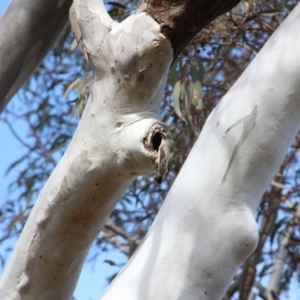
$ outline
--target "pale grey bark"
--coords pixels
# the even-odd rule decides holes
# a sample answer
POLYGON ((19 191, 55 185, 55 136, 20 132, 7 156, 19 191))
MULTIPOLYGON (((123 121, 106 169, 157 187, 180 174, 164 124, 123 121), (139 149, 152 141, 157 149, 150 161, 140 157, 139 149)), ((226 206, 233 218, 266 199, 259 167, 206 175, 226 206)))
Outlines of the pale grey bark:
POLYGON ((68 23, 69 10, 72 0, 53 0, 49 1, 41 0, 34 1, 30 0, 12 0, 5 13, 0 20, 0 59, 1 63, 0 72, 0 113, 4 110, 7 104, 23 85, 34 70, 46 55, 68 23))
POLYGON ((128 299, 132 300, 199 299, 219 300, 223 297, 236 272, 243 262, 256 248, 258 240, 258 231, 254 214, 264 193, 283 160, 287 150, 300 127, 300 3, 287 18, 265 45, 250 65, 224 97, 210 115, 196 143, 183 166, 145 239, 130 261, 108 289, 101 299, 106 300, 117 300, 128 299))
MULTIPOLYGON (((147 238, 128 266, 105 295, 103 299, 157 300, 196 299, 200 297, 220 300, 237 269, 255 248, 257 241, 257 229, 253 214, 261 196, 281 161, 292 137, 298 129, 300 116, 299 34, 300 7, 298 7, 279 31, 210 116, 199 139, 169 194, 147 238)), ((0 300, 69 299, 73 292, 86 254, 95 237, 103 226, 114 206, 132 179, 138 175, 151 173, 157 163, 157 149, 144 143, 152 133, 153 126, 164 126, 159 120, 157 114, 162 97, 169 67, 173 59, 170 41, 161 33, 160 25, 149 16, 143 13, 130 17, 119 24, 112 22, 101 0, 77 0, 75 4, 76 17, 79 25, 78 39, 96 76, 90 97, 74 137, 66 153, 49 179, 32 211, 9 264, 0 284, 0 300)))
POLYGON ((102 4, 95 0, 90 1, 78 0, 75 6, 77 18, 82 36, 81 43, 85 50, 90 65, 95 71, 95 81, 88 101, 75 134, 65 154, 53 172, 42 191, 30 215, 0 283, 0 300, 33 299, 70 299, 79 276, 84 259, 92 243, 104 225, 112 210, 132 179, 141 174, 148 174, 154 171, 159 153, 153 144, 154 127, 169 130, 162 124, 157 115, 163 95, 168 72, 173 57, 170 42, 160 31, 160 26, 150 17, 143 13, 131 16, 120 24, 112 21, 102 4))

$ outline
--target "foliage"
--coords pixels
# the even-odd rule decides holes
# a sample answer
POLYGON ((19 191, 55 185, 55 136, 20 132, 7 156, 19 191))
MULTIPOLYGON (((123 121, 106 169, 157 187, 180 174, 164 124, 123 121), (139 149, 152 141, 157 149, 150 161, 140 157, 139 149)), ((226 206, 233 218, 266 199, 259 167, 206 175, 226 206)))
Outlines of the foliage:
MULTIPOLYGON (((268 38, 280 24, 297 1, 250 0, 241 2, 240 5, 202 30, 186 48, 172 66, 161 107, 161 118, 171 127, 176 143, 176 151, 172 168, 166 181, 159 185, 151 177, 140 177, 134 181, 112 213, 105 228, 100 232, 95 245, 104 252, 113 247, 118 249, 129 258, 141 242, 158 211, 168 190, 201 130, 208 115, 255 56, 268 38)), ((0 240, 2 242, 19 233, 41 188, 65 150, 72 136, 88 97, 92 76, 79 49, 74 47, 74 39, 68 28, 56 48, 52 50, 18 95, 20 107, 6 111, 1 120, 6 123, 25 149, 25 154, 13 163, 7 171, 18 170, 19 174, 9 187, 10 197, 1 209, 0 219, 1 223, 0 240), (24 141, 14 130, 13 123, 20 120, 27 129, 28 135, 24 141)), ((299 251, 300 236, 299 225, 300 214, 299 195, 300 177, 299 158, 300 136, 297 136, 275 178, 263 197, 258 211, 256 215, 260 232, 260 238, 257 250, 243 265, 236 276, 224 299, 248 299, 251 292, 266 300, 270 289, 269 281, 279 260, 278 255, 281 249, 286 250, 280 280, 275 288, 271 286, 272 299, 277 299, 283 294, 288 292, 293 276, 300 280, 299 251)), ((111 14, 115 19, 121 20, 136 9, 136 2, 121 1, 107 3, 111 14)), ((3 261, 6 255, 0 254, 3 261)))

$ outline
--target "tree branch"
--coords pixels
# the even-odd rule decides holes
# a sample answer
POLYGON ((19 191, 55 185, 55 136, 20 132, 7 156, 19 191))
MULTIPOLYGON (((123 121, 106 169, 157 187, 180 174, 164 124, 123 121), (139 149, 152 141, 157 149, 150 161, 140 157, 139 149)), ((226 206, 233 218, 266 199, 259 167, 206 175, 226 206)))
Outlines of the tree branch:
POLYGON ((68 0, 62 1, 58 0, 48 1, 40 0, 32 2, 31 0, 12 0, 5 13, 0 20, 0 38, 1 42, 0 53, 1 66, 0 71, 0 114, 7 104, 14 95, 23 85, 34 70, 46 55, 68 23, 68 15, 72 0, 68 0))
POLYGON ((176 1, 170 0, 143 0, 137 12, 138 13, 145 12, 160 24, 162 33, 166 35, 170 40, 174 53, 174 58, 175 60, 187 43, 202 29, 217 17, 226 12, 238 4, 240 0, 193 0, 189 1, 183 0, 176 1))
POLYGON ((253 215, 263 194, 279 167, 291 142, 299 130, 300 110, 300 62, 299 58, 300 48, 300 5, 298 4, 265 45, 247 69, 225 96, 208 118, 199 138, 188 157, 157 216, 147 236, 123 272, 117 277, 101 299, 129 299, 133 300, 144 299, 221 299, 237 270, 245 259, 255 250, 258 240, 257 224, 253 215))
POLYGON ((282 234, 282 236, 273 266, 271 275, 267 289, 267 292, 269 299, 273 299, 275 295, 276 299, 279 299, 279 289, 282 271, 287 258, 288 252, 288 246, 292 238, 295 226, 299 225, 300 221, 300 202, 298 202, 292 215, 291 219, 288 223, 286 228, 282 234))

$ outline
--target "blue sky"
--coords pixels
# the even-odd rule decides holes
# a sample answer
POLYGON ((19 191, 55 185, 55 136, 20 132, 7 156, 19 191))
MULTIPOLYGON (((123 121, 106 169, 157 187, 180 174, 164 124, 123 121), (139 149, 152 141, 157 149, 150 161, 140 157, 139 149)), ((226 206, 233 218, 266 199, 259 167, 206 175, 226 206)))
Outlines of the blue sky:
MULTIPOLYGON (((124 262, 124 257, 116 251, 103 254, 98 259, 96 263, 92 262, 86 263, 84 267, 76 290, 74 294, 77 300, 97 300, 106 287, 107 283, 106 279, 117 271, 119 267, 112 267, 103 261, 106 260, 112 260, 118 262, 116 263, 124 262)), ((17 171, 12 171, 8 176, 4 175, 8 167, 12 162, 21 157, 23 150, 21 145, 13 136, 7 127, 3 122, 0 122, 0 131, 2 142, 4 146, 0 147, 0 205, 8 198, 7 190, 7 186, 13 179, 17 171)), ((17 132, 24 136, 26 135, 26 128, 20 124, 16 123, 15 122, 14 127, 17 132)), ((11 0, 0 0, 0 15, 2 15, 11 0)), ((18 104, 18 100, 15 96, 9 105, 11 107, 18 104)), ((91 252, 88 257, 90 257, 95 252, 91 252)), ((3 271, 0 268, 0 277, 3 271)))

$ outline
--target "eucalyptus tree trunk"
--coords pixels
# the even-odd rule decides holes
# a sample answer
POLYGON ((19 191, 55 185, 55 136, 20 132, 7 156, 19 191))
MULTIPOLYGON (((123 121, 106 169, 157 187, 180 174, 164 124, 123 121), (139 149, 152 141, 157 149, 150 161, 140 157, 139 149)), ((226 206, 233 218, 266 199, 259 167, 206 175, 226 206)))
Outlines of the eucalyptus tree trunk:
MULTIPOLYGON (((32 211, 0 284, 0 299, 71 299, 83 262, 88 250, 119 198, 133 178, 138 175, 152 173, 158 168, 161 145, 169 129, 158 119, 157 114, 170 64, 181 49, 180 35, 191 37, 210 20, 231 7, 236 1, 194 1, 195 7, 186 1, 163 1, 163 5, 169 4, 169 10, 164 7, 157 9, 161 2, 142 3, 138 14, 131 16, 120 24, 113 22, 107 13, 101 0, 79 0, 74 2, 74 8, 71 12, 71 20, 74 32, 90 65, 95 70, 95 79, 90 97, 70 146, 49 179, 32 211), (190 29, 186 29, 186 35, 181 31, 187 19, 186 10, 190 13, 190 29), (170 20, 160 15, 167 10, 170 20)), ((279 166, 290 143, 300 126, 300 38, 300 6, 298 5, 209 117, 201 135, 184 165, 142 246, 105 294, 102 299, 156 300, 161 299, 221 299, 239 266, 255 249, 257 242, 257 228, 253 214, 265 189, 279 166)))
MULTIPOLYGON (((221 101, 208 118, 199 138, 188 157, 144 241, 141 246, 101 299, 129 299, 133 300, 148 299, 162 300, 167 299, 222 299, 237 270, 242 263, 256 248, 258 237, 257 225, 253 215, 263 194, 279 167, 292 140, 300 128, 300 5, 299 3, 266 44, 247 69, 221 101)), ((275 291, 279 283, 278 274, 280 267, 278 262, 269 286, 275 291)), ((286 240, 283 240, 277 259, 281 264, 286 254, 286 240)))
MULTIPOLYGON (((157 115, 162 98, 169 68, 176 54, 181 50, 185 43, 210 21, 236 4, 239 0, 225 1, 198 0, 192 1, 171 1, 142 3, 138 13, 129 17, 120 24, 113 21, 106 12, 103 2, 98 0, 76 0, 71 15, 72 26, 76 37, 81 46, 89 64, 95 70, 95 79, 90 97, 74 136, 65 154, 55 169, 41 192, 24 228, 13 254, 0 283, 0 299, 70 299, 75 287, 86 255, 93 241, 105 223, 116 203, 129 184, 136 176, 153 172, 164 164, 161 145, 166 142, 172 143, 171 135, 167 126, 160 121, 157 115), (158 22, 164 15, 168 17, 162 26, 158 22)), ((66 2, 59 1, 60 6, 66 2)))

